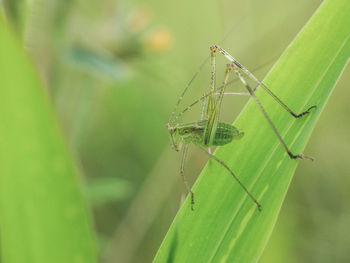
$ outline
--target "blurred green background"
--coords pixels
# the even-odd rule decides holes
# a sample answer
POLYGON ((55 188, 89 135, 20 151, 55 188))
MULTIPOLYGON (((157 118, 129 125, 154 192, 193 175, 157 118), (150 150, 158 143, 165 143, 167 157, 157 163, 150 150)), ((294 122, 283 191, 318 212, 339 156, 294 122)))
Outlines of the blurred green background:
MULTIPOLYGON (((262 78, 320 4, 321 0, 296 0, 238 1, 234 0, 202 1, 169 1, 151 0, 147 1, 39 0, 28 1, 16 0, 2 0, 1 13, 13 27, 31 56, 49 93, 64 135, 75 157, 78 168, 85 178, 88 201, 91 208, 98 241, 101 262, 151 262, 186 193, 185 188, 179 176, 180 155, 171 149, 165 125, 181 92, 208 54, 210 45, 218 43, 230 32, 222 45, 243 64, 262 78)), ((260 262, 350 262, 349 248, 350 244, 350 194, 348 190, 350 169, 347 160, 350 150, 347 102, 349 96, 350 70, 346 69, 313 134, 305 153, 316 158, 315 162, 301 162, 297 171, 273 234, 260 262)), ((180 107, 185 107, 209 88, 209 65, 205 65, 180 107)), ((193 149, 187 162, 186 173, 188 180, 192 183, 207 160, 206 156, 193 149)), ((232 122, 246 101, 244 98, 228 98, 225 102, 224 120, 232 122)), ((218 80, 222 79, 225 60, 218 58, 218 80)), ((198 120, 200 111, 199 107, 190 112, 185 119, 198 120)))

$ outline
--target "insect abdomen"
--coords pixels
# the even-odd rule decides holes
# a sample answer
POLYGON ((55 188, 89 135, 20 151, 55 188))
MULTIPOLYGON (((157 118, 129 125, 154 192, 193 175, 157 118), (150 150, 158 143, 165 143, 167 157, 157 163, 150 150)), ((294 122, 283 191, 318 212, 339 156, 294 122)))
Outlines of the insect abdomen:
POLYGON ((233 140, 236 139, 240 139, 244 134, 245 133, 241 132, 235 127, 229 124, 221 122, 219 122, 217 126, 213 143, 213 145, 218 146, 224 145, 229 143, 233 140))

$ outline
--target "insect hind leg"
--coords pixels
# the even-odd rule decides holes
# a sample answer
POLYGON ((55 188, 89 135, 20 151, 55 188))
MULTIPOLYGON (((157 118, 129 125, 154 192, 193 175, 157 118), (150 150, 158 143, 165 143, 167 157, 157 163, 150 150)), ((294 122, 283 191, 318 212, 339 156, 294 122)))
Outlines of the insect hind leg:
POLYGON ((280 99, 264 84, 254 75, 246 68, 241 64, 233 57, 226 51, 218 45, 214 45, 210 47, 211 50, 214 54, 217 50, 218 51, 224 56, 233 64, 252 80, 258 84, 258 86, 254 89, 254 93, 258 87, 259 86, 261 86, 275 101, 279 104, 290 114, 295 118, 299 118, 310 113, 311 110, 317 108, 316 104, 310 107, 305 111, 299 114, 294 113, 284 102, 280 99))
POLYGON ((275 126, 262 105, 259 99, 256 97, 255 92, 249 85, 248 83, 235 64, 231 64, 232 67, 234 71, 248 91, 253 99, 254 99, 256 103, 259 107, 264 116, 267 121, 282 145, 288 154, 291 159, 308 159, 312 161, 313 161, 313 157, 306 156, 303 154, 298 154, 296 155, 291 152, 289 148, 286 144, 275 126))

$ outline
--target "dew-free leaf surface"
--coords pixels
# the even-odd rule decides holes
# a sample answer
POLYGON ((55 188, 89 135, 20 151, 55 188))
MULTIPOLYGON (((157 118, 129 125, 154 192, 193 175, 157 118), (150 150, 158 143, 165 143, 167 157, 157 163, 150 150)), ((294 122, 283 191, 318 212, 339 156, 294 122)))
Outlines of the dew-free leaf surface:
MULTIPOLYGON (((289 185, 298 163, 304 161, 312 165, 316 164, 317 160, 313 163, 307 160, 291 160, 283 148, 254 101, 250 100, 233 125, 245 131, 245 136, 240 140, 218 149, 214 155, 225 161, 262 205, 263 209, 260 213, 255 205, 224 168, 211 159, 194 185, 195 201, 195 211, 191 211, 188 198, 177 214, 153 262, 257 262, 267 242, 275 224, 289 185)), ((295 154, 303 153, 308 139, 336 83, 348 61, 350 53, 350 3, 346 0, 330 0, 323 3, 277 62, 264 81, 269 88, 297 113, 306 110, 309 106, 317 105, 317 109, 299 119, 295 119, 286 112, 261 89, 256 93, 287 144, 295 154)), ((307 151, 307 155, 313 155, 307 151)))

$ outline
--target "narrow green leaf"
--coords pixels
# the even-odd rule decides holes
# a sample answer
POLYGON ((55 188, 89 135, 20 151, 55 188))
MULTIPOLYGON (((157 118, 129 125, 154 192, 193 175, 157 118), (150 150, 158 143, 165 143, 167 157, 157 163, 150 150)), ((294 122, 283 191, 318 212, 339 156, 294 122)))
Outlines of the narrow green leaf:
MULTIPOLYGON (((255 205, 222 166, 218 165, 214 160, 210 160, 194 186, 194 191, 196 200, 195 211, 191 212, 188 198, 178 213, 153 262, 257 262, 268 240, 276 221, 283 201, 297 165, 301 160, 291 160, 284 150, 254 101, 250 100, 234 124, 246 133, 243 139, 218 149, 216 156, 226 162, 263 206, 263 210, 259 212, 255 205)), ((302 112, 312 105, 317 105, 317 109, 308 115, 296 120, 286 112, 261 89, 257 93, 265 108, 288 145, 295 154, 302 153, 314 126, 349 58, 350 52, 350 2, 346 0, 328 0, 323 3, 308 23, 279 60, 263 82, 296 112, 302 112)))
POLYGON ((95 242, 87 209, 79 187, 79 183, 72 159, 67 150, 54 118, 53 112, 33 66, 30 62, 19 42, 9 30, 0 18, 0 148, 0 208, 1 256, 4 263, 29 263, 96 262, 96 255, 95 242))
POLYGON ((7 14, 6 15, 6 18, 10 21, 13 27, 21 36, 24 34, 31 4, 31 0, 5 0, 0 4, 3 5, 4 12, 3 15, 7 14))
POLYGON ((89 182, 87 186, 87 193, 91 206, 95 206, 107 203, 112 201, 116 202, 117 201, 124 200, 130 196, 131 192, 131 185, 128 181, 118 178, 102 178, 100 179, 96 179, 89 182))

